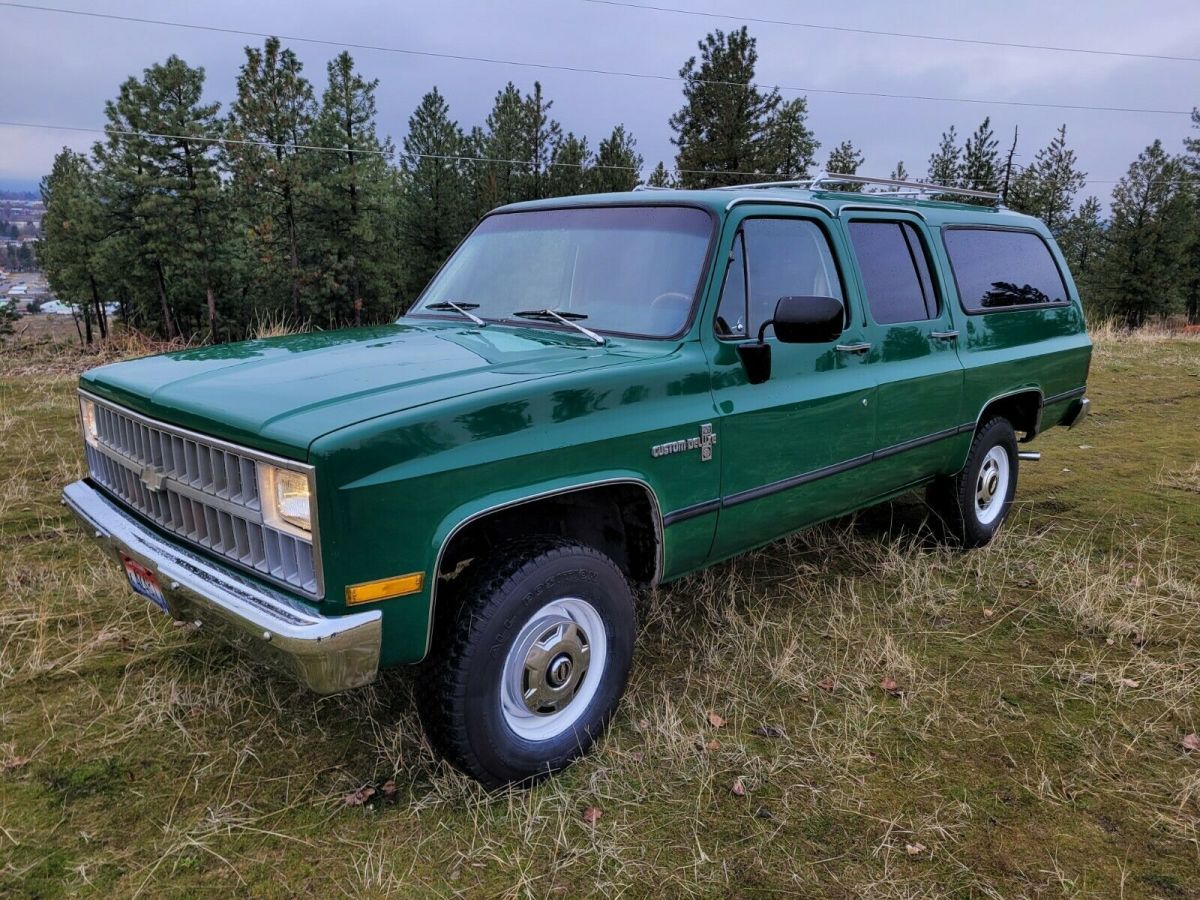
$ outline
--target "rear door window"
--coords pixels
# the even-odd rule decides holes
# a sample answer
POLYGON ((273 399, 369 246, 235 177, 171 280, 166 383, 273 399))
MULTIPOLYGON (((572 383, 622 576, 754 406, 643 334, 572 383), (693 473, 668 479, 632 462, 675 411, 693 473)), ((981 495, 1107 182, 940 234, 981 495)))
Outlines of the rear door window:
POLYGON ((967 312, 977 313, 1008 308, 1067 303, 1069 299, 1062 276, 1046 242, 1037 233, 1012 230, 955 227, 945 229, 943 235, 962 305, 967 312))
POLYGON ((921 321, 935 318, 939 312, 925 247, 915 227, 908 222, 856 221, 849 224, 849 232, 873 318, 878 325, 921 321))
POLYGON ((755 337, 761 324, 772 317, 779 299, 786 296, 811 296, 832 297, 844 302, 839 275, 827 237, 819 225, 806 219, 759 218, 745 220, 735 240, 718 309, 716 329, 719 336, 729 338, 755 337))

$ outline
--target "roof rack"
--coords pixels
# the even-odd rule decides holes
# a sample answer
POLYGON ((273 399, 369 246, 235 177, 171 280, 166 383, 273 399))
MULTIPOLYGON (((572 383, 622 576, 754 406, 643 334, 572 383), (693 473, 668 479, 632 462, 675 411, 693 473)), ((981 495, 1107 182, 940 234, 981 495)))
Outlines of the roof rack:
POLYGON ((821 172, 809 179, 785 180, 726 186, 715 189, 726 190, 781 188, 795 188, 811 190, 822 190, 824 185, 849 184, 880 187, 885 189, 868 192, 908 197, 925 198, 935 195, 954 195, 986 200, 999 204, 1002 196, 996 192, 913 181, 835 173, 821 172))

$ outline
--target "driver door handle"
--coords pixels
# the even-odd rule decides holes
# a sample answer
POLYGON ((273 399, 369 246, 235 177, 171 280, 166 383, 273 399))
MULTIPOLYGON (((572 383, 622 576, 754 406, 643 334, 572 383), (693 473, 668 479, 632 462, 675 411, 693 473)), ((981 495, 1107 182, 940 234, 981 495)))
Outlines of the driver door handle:
POLYGON ((845 353, 864 353, 870 350, 872 343, 864 342, 849 344, 840 344, 836 345, 836 350, 845 353))
POLYGON ((930 332, 930 337, 934 339, 949 341, 956 340, 959 334, 958 330, 951 330, 949 331, 936 331, 930 332))

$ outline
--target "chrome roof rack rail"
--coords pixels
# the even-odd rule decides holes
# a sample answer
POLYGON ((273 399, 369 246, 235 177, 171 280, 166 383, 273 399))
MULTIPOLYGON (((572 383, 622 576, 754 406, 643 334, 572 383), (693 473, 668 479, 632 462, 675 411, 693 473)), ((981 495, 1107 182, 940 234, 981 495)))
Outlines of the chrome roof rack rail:
POLYGON ((651 191, 670 191, 675 190, 675 188, 668 186, 651 185, 646 183, 639 183, 632 188, 632 192, 651 191))
POLYGON ((844 184, 870 186, 883 188, 869 193, 911 198, 927 198, 938 195, 950 195, 985 200, 999 205, 1002 196, 996 192, 914 181, 836 173, 821 172, 811 178, 762 182, 722 187, 718 190, 762 189, 769 188, 796 188, 817 191, 829 186, 844 184))

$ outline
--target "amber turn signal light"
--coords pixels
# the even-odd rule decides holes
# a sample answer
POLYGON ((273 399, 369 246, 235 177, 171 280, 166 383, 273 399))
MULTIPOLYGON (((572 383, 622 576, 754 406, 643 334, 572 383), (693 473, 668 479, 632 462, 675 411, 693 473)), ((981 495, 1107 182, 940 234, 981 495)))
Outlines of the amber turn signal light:
POLYGON ((353 605, 408 595, 419 592, 423 586, 424 572, 417 572, 394 577, 348 586, 345 591, 347 605, 353 605))

